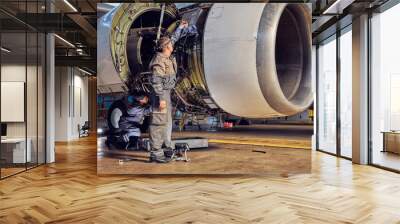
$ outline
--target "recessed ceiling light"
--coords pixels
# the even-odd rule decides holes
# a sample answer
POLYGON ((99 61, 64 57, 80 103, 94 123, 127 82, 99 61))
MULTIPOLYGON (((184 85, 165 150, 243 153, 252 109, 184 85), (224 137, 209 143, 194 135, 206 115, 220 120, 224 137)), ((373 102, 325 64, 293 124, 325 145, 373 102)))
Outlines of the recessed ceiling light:
POLYGON ((1 51, 3 51, 7 53, 10 53, 12 51, 4 47, 1 47, 1 51))
POLYGON ((84 73, 90 76, 93 75, 93 74, 89 72, 78 67, 78 71, 79 70, 84 73))
POLYGON ((322 14, 324 15, 331 14, 342 14, 344 9, 346 8, 354 2, 356 0, 337 0, 333 2, 328 8, 324 10, 322 14))
POLYGON ((60 36, 56 34, 53 35, 58 38, 58 39, 62 41, 73 48, 75 48, 75 45, 74 45, 70 42, 60 36))
POLYGON ((63 0, 74 12, 78 12, 78 10, 67 0, 63 0))

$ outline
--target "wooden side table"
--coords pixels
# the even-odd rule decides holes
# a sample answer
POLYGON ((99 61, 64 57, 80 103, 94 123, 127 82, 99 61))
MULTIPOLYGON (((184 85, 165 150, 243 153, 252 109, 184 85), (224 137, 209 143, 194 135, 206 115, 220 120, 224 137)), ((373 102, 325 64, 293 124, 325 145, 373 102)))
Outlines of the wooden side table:
POLYGON ((381 152, 390 152, 398 154, 400 154, 400 131, 388 131, 384 132, 380 132, 383 133, 383 151, 381 152))

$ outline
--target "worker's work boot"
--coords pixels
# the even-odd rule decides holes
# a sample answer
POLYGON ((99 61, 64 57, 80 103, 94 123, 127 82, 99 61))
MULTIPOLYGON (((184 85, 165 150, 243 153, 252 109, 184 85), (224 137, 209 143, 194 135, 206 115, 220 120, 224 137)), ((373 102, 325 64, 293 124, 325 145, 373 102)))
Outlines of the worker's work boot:
POLYGON ((165 157, 164 152, 163 150, 155 150, 150 152, 150 162, 165 163, 167 163, 171 161, 169 158, 165 157))
POLYGON ((164 154, 166 158, 173 159, 174 155, 175 157, 175 152, 171 147, 167 147, 169 148, 164 149, 164 154))

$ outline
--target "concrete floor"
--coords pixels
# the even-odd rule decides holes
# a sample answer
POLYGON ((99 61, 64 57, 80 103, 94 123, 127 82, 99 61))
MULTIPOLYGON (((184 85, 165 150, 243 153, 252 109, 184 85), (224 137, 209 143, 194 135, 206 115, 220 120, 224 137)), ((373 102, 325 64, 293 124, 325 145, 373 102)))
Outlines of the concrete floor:
POLYGON ((105 138, 98 138, 98 151, 97 170, 99 175, 118 174, 238 174, 277 175, 286 176, 292 174, 309 173, 311 169, 311 162, 310 141, 313 126, 286 125, 280 126, 272 125, 254 125, 250 126, 244 126, 216 132, 199 131, 177 132, 172 133, 174 137, 206 137, 210 139, 209 148, 193 150, 189 152, 190 162, 172 162, 168 164, 164 164, 148 163, 148 153, 143 151, 130 152, 117 150, 109 150, 104 144, 105 138), (233 142, 239 143, 237 144, 225 144, 233 142), (120 161, 130 159, 130 161, 120 161))

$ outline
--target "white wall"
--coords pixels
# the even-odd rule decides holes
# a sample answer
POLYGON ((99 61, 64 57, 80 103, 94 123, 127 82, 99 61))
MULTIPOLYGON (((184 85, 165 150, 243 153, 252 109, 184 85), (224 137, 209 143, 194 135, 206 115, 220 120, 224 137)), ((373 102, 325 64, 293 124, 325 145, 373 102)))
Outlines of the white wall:
MULTIPOLYGON (((26 72, 25 70, 26 68, 24 63, 24 65, 14 64, 9 64, 7 65, 2 65, 1 68, 1 81, 14 81, 25 82, 25 76, 26 72)), ((25 122, 10 122, 12 123, 7 123, 7 137, 25 137, 25 122)), ((1 108, 1 110, 5 110, 7 108, 1 108)))
MULTIPOLYGON (((45 124, 44 107, 44 96, 45 90, 43 89, 44 85, 43 78, 42 67, 33 66, 29 65, 13 63, 14 64, 2 64, 1 69, 1 82, 24 82, 26 85, 26 105, 22 107, 20 112, 25 113, 26 111, 26 120, 19 122, 7 122, 7 137, 12 138, 23 138, 27 136, 31 143, 30 147, 32 152, 32 161, 35 162, 38 157, 39 163, 43 163, 45 156, 44 157, 45 143, 44 138, 45 132, 44 128, 45 124)), ((3 113, 13 113, 9 107, 2 107, 1 109, 3 113)), ((24 94, 24 90, 22 90, 21 94, 24 94)), ((2 98, 7 96, 2 95, 2 98)))
POLYGON ((72 98, 75 101, 71 104, 75 106, 72 109, 72 114, 71 125, 72 129, 71 132, 72 138, 79 138, 78 125, 82 125, 86 122, 84 121, 88 121, 88 78, 80 75, 76 75, 76 72, 74 76, 74 81, 73 86, 74 84, 74 90, 72 98))
POLYGON ((55 70, 55 141, 68 141, 69 137, 68 132, 69 134, 69 126, 68 122, 69 114, 69 94, 68 96, 69 90, 70 80, 69 69, 66 67, 56 67, 55 70))
POLYGON ((56 129, 55 138, 56 141, 68 141, 79 138, 78 125, 83 125, 88 119, 88 78, 77 69, 70 67, 56 67, 56 80, 55 87, 56 85, 55 98, 55 125, 56 129))
MULTIPOLYGON (((25 64, 21 65, 15 64, 6 64, 1 66, 1 77, 2 81, 18 81, 25 82, 25 74, 26 76, 25 68, 26 70, 25 64)), ((28 66, 28 70, 33 68, 28 66)))

